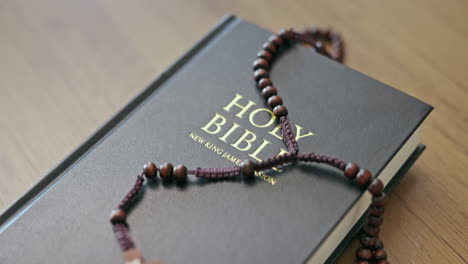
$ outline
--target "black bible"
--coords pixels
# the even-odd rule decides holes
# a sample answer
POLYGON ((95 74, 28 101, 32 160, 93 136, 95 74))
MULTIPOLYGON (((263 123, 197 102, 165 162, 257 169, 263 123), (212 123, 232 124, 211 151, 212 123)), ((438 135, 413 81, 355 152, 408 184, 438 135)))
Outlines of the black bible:
MULTIPOLYGON (((239 18, 230 15, 223 18, 211 31, 68 156, 29 191, 3 212, 0 218, 0 263, 121 263, 121 254, 109 222, 109 213, 130 188, 146 162, 184 164, 189 168, 204 167, 229 167, 246 159, 259 160, 285 152, 277 121, 265 104, 253 80, 252 63, 258 50, 271 33, 239 18)), ((241 180, 208 182, 191 177, 186 188, 149 182, 128 216, 131 234, 147 259, 157 259, 169 264, 204 263, 331 263, 361 227, 365 212, 370 202, 370 196, 345 179, 338 171, 318 164, 298 164, 280 167, 256 175, 254 182, 247 184, 241 180)), ((432 108, 427 104, 325 57, 304 46, 296 45, 288 52, 279 57, 272 68, 271 76, 289 110, 289 117, 301 151, 327 154, 362 165, 383 181, 388 192, 417 158, 424 148, 420 143, 421 124, 432 108)))

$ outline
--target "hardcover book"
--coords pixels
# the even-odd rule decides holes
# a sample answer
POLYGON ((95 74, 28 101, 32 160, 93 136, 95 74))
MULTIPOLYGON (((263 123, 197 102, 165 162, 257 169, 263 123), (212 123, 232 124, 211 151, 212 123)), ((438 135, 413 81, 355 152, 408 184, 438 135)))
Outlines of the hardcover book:
MULTIPOLYGON (((146 162, 183 164, 190 168, 231 166, 245 159, 259 160, 285 151, 277 122, 255 86, 251 65, 258 49, 271 33, 234 16, 227 16, 164 73, 138 95, 22 197, 0 215, 0 263, 120 263, 121 255, 109 222, 109 213, 128 190, 146 162)), ((319 164, 303 165, 297 164, 257 174, 253 183, 234 180, 211 182, 190 178, 187 187, 149 183, 140 196, 128 218, 135 242, 148 259, 158 259, 165 263, 317 263, 332 262, 361 226, 363 216, 370 202, 370 196, 349 182, 336 171, 319 164)), ((318 54, 303 46, 297 45, 276 60, 271 75, 287 105, 292 126, 302 151, 323 153, 361 164, 384 181, 387 192, 412 164, 424 148, 419 143, 422 122, 433 108, 423 102, 318 54)))

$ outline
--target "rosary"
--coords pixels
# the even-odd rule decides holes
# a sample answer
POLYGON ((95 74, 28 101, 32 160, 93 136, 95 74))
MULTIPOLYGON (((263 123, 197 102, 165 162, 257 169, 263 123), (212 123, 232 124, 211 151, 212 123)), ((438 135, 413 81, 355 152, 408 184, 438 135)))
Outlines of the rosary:
POLYGON ((356 250, 356 259, 355 264, 388 264, 387 255, 383 247, 383 241, 379 238, 380 226, 383 221, 384 206, 387 200, 387 195, 383 192, 384 186, 381 180, 373 177, 369 170, 361 169, 356 163, 347 163, 335 157, 313 153, 300 153, 295 137, 287 117, 288 111, 272 82, 269 75, 269 70, 276 55, 296 43, 300 43, 310 46, 317 52, 339 62, 343 61, 344 54, 343 41, 339 35, 324 29, 310 29, 303 31, 296 31, 292 29, 288 29, 270 37, 263 45, 253 64, 254 75, 253 76, 259 90, 280 123, 283 140, 289 153, 270 157, 260 162, 248 160, 243 161, 240 166, 221 168, 197 168, 190 170, 184 165, 178 165, 174 167, 171 163, 165 163, 158 167, 153 161, 145 164, 133 187, 112 212, 110 218, 115 236, 122 251, 124 264, 161 264, 157 261, 145 262, 130 236, 126 219, 127 214, 132 202, 144 184, 145 178, 149 181, 156 181, 158 174, 162 181, 175 181, 182 184, 186 182, 189 174, 199 178, 214 180, 227 179, 241 176, 246 181, 253 180, 256 172, 262 171, 286 164, 293 164, 299 162, 309 162, 322 163, 333 167, 342 172, 347 179, 353 182, 362 189, 366 189, 372 194, 372 201, 369 207, 363 229, 363 234, 360 240, 361 247, 356 250))

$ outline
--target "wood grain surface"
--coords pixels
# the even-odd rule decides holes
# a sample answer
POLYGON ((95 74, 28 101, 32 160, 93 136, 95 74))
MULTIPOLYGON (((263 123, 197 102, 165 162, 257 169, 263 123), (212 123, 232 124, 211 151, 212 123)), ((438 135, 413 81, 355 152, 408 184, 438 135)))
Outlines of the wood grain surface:
MULTIPOLYGON (((468 263, 468 74, 467 70, 468 58, 468 2, 457 0, 404 0, 384 1, 380 0, 330 1, 245 1, 187 0, 155 1, 67 0, 19 1, 1 0, 0 8, 0 208, 5 208, 27 190, 56 164, 204 34, 225 12, 231 12, 274 31, 290 26, 299 27, 310 25, 330 26, 344 35, 347 45, 347 65, 433 105, 435 109, 426 122, 423 143, 429 147, 391 195, 382 234, 391 263, 468 263)), ((357 245, 356 240, 340 258, 338 263, 352 263, 353 249, 357 245)))

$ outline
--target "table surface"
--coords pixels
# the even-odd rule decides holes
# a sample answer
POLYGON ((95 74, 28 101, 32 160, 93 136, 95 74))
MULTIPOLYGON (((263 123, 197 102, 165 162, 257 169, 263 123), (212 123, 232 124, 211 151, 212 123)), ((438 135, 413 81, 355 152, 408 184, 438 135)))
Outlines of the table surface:
MULTIPOLYGON (((468 2, 454 0, 336 1, 230 1, 203 0, 141 1, 109 1, 73 0, 16 1, 4 0, 0 5, 0 59, 0 196, 0 209, 4 209, 26 191, 116 111, 135 95, 206 32, 228 11, 274 31, 290 26, 299 27, 310 25, 330 26, 344 35, 347 45, 347 65, 433 105, 435 109, 426 122, 422 142, 429 147, 391 195, 382 232, 390 263, 468 263, 468 154, 468 74, 466 74, 468 33, 468 2)), ((340 258, 338 263, 352 263, 354 248, 359 244, 355 240, 340 258)))

